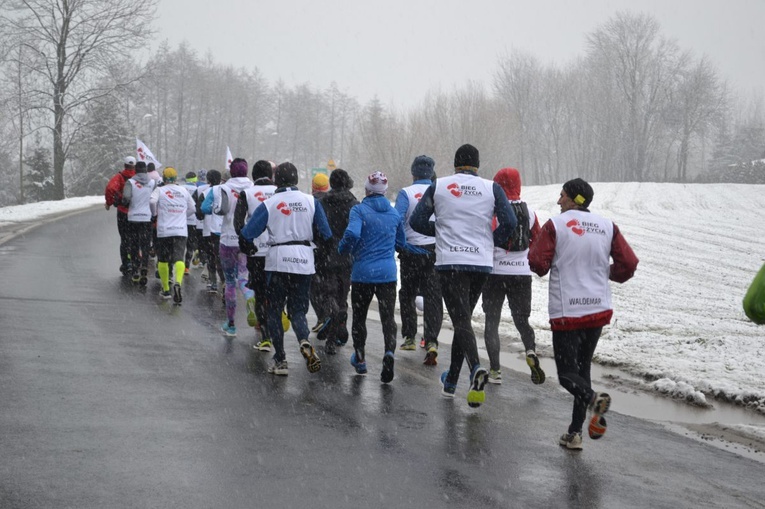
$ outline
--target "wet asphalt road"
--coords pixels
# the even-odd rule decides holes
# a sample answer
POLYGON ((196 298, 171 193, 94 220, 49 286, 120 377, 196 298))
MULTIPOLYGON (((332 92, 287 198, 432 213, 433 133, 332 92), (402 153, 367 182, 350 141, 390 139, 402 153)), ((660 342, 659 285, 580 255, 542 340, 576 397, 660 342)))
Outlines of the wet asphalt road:
POLYGON ((379 383, 382 349, 379 323, 371 323, 368 351, 369 377, 357 377, 348 362, 350 347, 341 348, 337 357, 323 356, 323 369, 313 376, 307 372, 292 331, 286 334, 290 376, 274 377, 265 372, 269 354, 253 351, 241 305, 238 317, 239 337, 229 342, 216 331, 225 314, 219 299, 206 295, 197 270, 184 281, 185 302, 179 307, 158 299, 158 280, 151 279, 145 292, 120 278, 115 215, 101 208, 41 226, 0 246, 0 508, 109 508, 162 507, 207 508, 296 508, 591 507, 765 507, 765 465, 672 433, 653 423, 609 412, 607 437, 597 442, 585 438, 584 452, 570 452, 556 445, 570 415, 570 397, 557 386, 553 372, 544 386, 533 386, 526 376, 510 371, 503 385, 487 387, 487 404, 474 411, 465 402, 467 383, 461 380, 455 401, 440 398, 438 376, 448 360, 448 351, 441 351, 441 367, 422 367, 422 351, 397 353, 396 378, 388 387, 379 383))

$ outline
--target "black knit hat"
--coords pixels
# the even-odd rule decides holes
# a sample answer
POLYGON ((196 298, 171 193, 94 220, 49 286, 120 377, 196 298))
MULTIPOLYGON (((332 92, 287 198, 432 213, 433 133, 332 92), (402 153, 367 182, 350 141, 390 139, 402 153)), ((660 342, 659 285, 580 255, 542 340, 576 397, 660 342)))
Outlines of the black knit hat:
POLYGON ((329 178, 330 187, 334 190, 350 190, 353 186, 353 181, 349 174, 344 170, 339 168, 332 171, 329 178))
POLYGON ((426 155, 422 155, 415 158, 411 166, 411 174, 419 179, 429 179, 433 176, 435 163, 433 159, 426 155))
POLYGON ((574 178, 576 179, 570 180, 563 185, 563 190, 569 198, 571 198, 579 207, 588 208, 594 196, 594 191, 590 184, 580 178, 574 178))
POLYGON ((479 168, 479 151, 473 146, 469 144, 465 144, 458 148, 455 154, 454 165, 455 168, 464 167, 470 167, 479 168))
POLYGON ((291 162, 285 162, 278 165, 274 173, 274 183, 279 188, 298 185, 298 170, 291 162))
POLYGON ((207 183, 211 186, 219 185, 221 181, 222 177, 221 172, 214 169, 212 169, 207 172, 207 183))
POLYGON ((259 160, 253 165, 252 172, 252 177, 253 181, 260 180, 258 179, 264 178, 273 179, 273 169, 270 162, 265 160, 259 160))

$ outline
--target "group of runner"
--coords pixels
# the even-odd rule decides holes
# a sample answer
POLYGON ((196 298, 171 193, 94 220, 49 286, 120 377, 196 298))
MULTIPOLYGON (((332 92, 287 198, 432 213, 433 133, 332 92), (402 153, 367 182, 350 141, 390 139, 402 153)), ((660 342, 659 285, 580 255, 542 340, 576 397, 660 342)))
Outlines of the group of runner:
POLYGON ((210 169, 199 182, 197 174, 187 174, 185 185, 177 184, 177 171, 165 167, 160 181, 148 177, 148 167, 128 156, 124 169, 106 185, 106 208, 117 205, 122 271, 139 284, 146 285, 149 253, 156 251, 162 298, 182 303, 182 281, 195 252, 207 270, 208 292, 218 292, 217 281, 226 281, 223 296, 227 317, 220 330, 228 337, 236 336, 237 288, 247 306, 247 324, 257 330, 256 350, 275 351, 267 372, 285 376, 289 371, 283 335, 291 323, 309 373, 320 371, 321 361, 308 336, 313 330, 325 344, 324 352, 330 356, 348 341, 348 296, 351 292, 353 367, 359 375, 367 374, 366 342, 368 309, 376 296, 385 345, 381 374, 383 384, 393 381, 397 335, 395 312, 397 286, 403 339, 400 350, 417 350, 417 298, 422 297, 424 365, 436 365, 444 304, 454 329, 449 368, 441 374, 442 396, 454 398, 464 360, 469 370, 468 405, 478 408, 485 400, 485 383, 501 383, 498 326, 506 299, 523 344, 533 384, 546 381, 537 355, 533 328, 529 325, 532 271, 542 276, 550 271, 549 310, 558 380, 574 397, 572 421, 559 443, 572 450, 582 449, 582 428, 589 408, 594 412, 593 422, 604 430, 610 395, 592 390, 589 366, 603 326, 611 321, 610 279, 621 283, 633 276, 638 260, 616 226, 610 220, 588 211, 595 192, 582 178, 564 183, 558 202, 562 211, 541 227, 533 209, 521 199, 521 176, 515 168, 503 168, 490 180, 478 177, 479 151, 471 145, 462 145, 455 153, 453 174, 436 177, 434 159, 418 155, 411 164, 412 184, 399 191, 394 207, 386 197, 389 181, 383 172, 373 172, 364 181, 364 198, 359 203, 351 191, 354 182, 342 168, 314 178, 311 195, 298 190, 298 169, 291 163, 255 162, 250 175, 247 161, 236 158, 225 175, 210 169), (484 334, 490 369, 481 366, 471 319, 480 296, 486 318, 484 334), (305 316, 312 302, 318 323, 310 330, 305 316))

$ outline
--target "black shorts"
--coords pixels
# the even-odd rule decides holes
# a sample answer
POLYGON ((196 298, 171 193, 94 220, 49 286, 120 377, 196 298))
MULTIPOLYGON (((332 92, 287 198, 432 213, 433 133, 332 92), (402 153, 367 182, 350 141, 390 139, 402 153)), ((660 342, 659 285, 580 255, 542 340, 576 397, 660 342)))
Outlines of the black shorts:
POLYGON ((157 239, 156 250, 159 263, 174 263, 180 261, 184 261, 184 257, 186 249, 187 236, 174 236, 172 237, 162 237, 157 239))

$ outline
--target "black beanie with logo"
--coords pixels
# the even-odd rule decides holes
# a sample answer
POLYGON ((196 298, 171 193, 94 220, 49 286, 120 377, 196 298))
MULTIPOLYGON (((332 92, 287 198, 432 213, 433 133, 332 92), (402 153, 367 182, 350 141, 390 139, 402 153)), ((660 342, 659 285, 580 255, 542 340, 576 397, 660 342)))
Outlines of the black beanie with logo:
POLYGON ((566 182, 563 186, 563 190, 569 198, 571 198, 579 207, 588 208, 594 196, 594 191, 588 182, 580 178, 576 178, 566 182))

